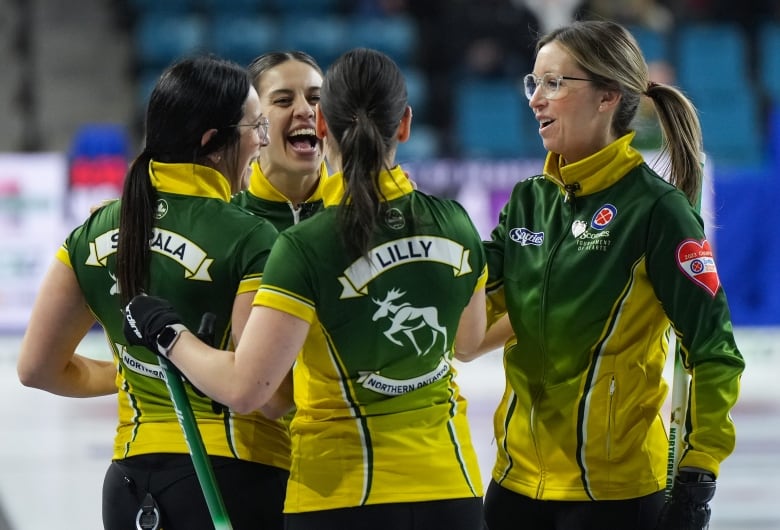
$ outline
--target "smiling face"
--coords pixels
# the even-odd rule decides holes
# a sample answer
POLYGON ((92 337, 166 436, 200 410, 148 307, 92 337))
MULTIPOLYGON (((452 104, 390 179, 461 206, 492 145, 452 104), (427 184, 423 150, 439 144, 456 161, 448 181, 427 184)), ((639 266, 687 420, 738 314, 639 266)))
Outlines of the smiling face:
MULTIPOLYGON (((616 139, 611 131, 611 122, 619 97, 616 92, 600 88, 594 83, 590 81, 563 79, 560 85, 559 94, 553 99, 546 99, 538 87, 528 103, 540 125, 539 132, 545 148, 549 151, 560 154, 567 163, 572 163, 592 155, 616 139)), ((552 41, 541 48, 537 54, 533 74, 540 78, 547 73, 568 77, 591 78, 558 42, 552 41)))
POLYGON ((315 135, 315 106, 319 101, 322 76, 308 64, 294 60, 289 60, 265 71, 257 84, 263 114, 270 120, 269 145, 261 150, 260 164, 264 174, 273 182, 293 178, 298 179, 309 176, 316 180, 323 157, 322 145, 315 135))

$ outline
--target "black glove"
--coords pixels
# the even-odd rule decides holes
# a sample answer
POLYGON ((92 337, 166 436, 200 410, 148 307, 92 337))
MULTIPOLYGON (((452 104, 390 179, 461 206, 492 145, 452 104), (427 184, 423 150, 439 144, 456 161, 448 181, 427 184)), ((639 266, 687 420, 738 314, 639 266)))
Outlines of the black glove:
POLYGON ((127 305, 124 312, 125 319, 123 330, 126 339, 130 345, 140 345, 159 355, 168 356, 168 351, 172 348, 179 333, 186 328, 181 324, 182 320, 175 310, 166 299, 141 294, 134 297, 127 305), (165 337, 160 336, 165 331, 165 337))
POLYGON ((714 476, 708 473, 681 469, 675 480, 670 497, 666 502, 662 510, 656 530, 708 530, 711 511, 708 503, 712 500, 715 493, 716 483, 714 476))

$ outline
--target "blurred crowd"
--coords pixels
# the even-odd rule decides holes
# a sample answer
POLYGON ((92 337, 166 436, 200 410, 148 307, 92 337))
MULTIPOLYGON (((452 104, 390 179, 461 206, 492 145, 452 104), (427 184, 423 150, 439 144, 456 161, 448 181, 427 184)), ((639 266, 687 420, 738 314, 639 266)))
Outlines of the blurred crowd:
MULTIPOLYGON (((418 59, 420 68, 428 75, 430 83, 430 121, 438 130, 452 130, 452 89, 458 79, 466 77, 491 78, 519 78, 530 71, 533 60, 533 44, 539 34, 576 19, 610 19, 631 28, 644 28, 670 36, 681 22, 735 22, 745 29, 751 49, 757 44, 750 39, 757 24, 769 20, 780 21, 780 0, 750 0, 746 2, 734 2, 730 0, 430 0, 421 3, 407 0, 359 0, 359 10, 373 14, 409 13, 418 21, 422 40, 418 59)), ((651 77, 660 82, 675 82, 673 66, 667 62, 650 63, 651 77)), ((754 58, 756 53, 750 53, 748 58, 754 58)))

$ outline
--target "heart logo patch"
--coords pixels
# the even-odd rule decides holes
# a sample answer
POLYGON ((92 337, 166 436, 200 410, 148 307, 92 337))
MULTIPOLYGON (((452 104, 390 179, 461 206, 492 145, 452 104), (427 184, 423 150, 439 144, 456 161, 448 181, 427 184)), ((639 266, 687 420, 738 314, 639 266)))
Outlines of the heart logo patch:
POLYGON ((693 282, 707 290, 713 298, 720 287, 720 283, 715 264, 712 251, 709 243, 706 239, 699 241, 688 239, 679 244, 676 251, 676 259, 678 266, 686 276, 688 276, 693 282))
POLYGON ((571 230, 574 237, 577 238, 586 231, 587 225, 584 221, 580 220, 576 220, 572 223, 571 230))

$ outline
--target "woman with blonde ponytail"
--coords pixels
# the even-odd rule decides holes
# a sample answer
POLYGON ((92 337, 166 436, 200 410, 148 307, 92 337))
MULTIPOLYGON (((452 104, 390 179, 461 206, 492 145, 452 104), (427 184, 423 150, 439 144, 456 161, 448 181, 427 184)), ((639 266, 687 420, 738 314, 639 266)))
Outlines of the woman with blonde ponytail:
POLYGON ((533 72, 524 77, 524 89, 548 154, 540 175, 518 182, 486 247, 489 269, 488 292, 491 322, 507 314, 511 325, 498 327, 505 335, 506 390, 495 416, 497 457, 484 504, 489 530, 601 530, 706 529, 719 466, 735 447, 735 429, 728 413, 736 402, 744 363, 734 340, 726 297, 718 277, 714 256, 696 209, 701 187, 701 130, 694 106, 677 88, 649 80, 647 66, 634 38, 620 25, 606 21, 580 21, 553 31, 539 39, 533 72), (664 496, 667 474, 667 434, 660 413, 668 387, 662 376, 672 332, 680 342, 684 365, 692 377, 679 470, 668 502, 664 496), (670 183, 655 173, 632 146, 631 125, 642 97, 652 99, 659 118, 669 161, 670 183))

